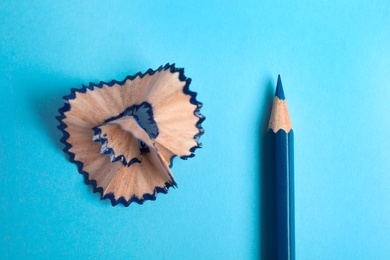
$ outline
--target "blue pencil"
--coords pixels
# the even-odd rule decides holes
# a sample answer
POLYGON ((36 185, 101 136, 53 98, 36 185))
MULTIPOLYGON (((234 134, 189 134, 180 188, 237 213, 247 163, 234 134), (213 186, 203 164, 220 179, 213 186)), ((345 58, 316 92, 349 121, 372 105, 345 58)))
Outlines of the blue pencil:
POLYGON ((276 251, 277 259, 282 260, 286 259, 290 260, 295 259, 294 204, 294 179, 293 132, 280 76, 278 76, 278 79, 267 135, 270 151, 270 173, 275 177, 276 205, 276 251))

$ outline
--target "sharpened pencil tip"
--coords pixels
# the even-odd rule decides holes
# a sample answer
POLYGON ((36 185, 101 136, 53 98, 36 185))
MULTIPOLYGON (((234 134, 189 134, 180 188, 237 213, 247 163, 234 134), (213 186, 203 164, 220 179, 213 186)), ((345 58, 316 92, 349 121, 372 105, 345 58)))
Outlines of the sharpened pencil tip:
POLYGON ((276 89, 275 96, 277 96, 280 100, 284 100, 285 98, 285 97, 282 84, 280 75, 278 75, 278 79, 276 89))

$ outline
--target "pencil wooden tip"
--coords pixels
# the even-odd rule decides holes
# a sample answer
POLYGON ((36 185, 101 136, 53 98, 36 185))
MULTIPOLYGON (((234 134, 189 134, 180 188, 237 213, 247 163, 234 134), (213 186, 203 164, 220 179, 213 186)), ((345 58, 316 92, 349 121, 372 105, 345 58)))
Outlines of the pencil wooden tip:
POLYGON ((292 126, 288 111, 287 104, 285 98, 281 80, 280 75, 279 75, 273 104, 270 121, 269 122, 269 129, 272 129, 275 133, 281 129, 285 131, 287 134, 292 128, 292 126))
POLYGON ((281 79, 280 75, 278 75, 278 79, 276 89, 275 96, 277 96, 280 100, 284 100, 285 98, 285 97, 284 93, 281 79))

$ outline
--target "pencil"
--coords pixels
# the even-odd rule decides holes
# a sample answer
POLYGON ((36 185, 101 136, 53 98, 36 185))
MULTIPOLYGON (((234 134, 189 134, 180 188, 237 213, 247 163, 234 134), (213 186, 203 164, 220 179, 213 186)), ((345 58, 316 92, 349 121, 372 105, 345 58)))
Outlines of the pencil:
POLYGON ((282 260, 286 259, 290 260, 295 259, 294 204, 294 179, 293 132, 280 76, 279 74, 277 83, 267 135, 268 143, 270 151, 269 158, 269 173, 275 177, 276 219, 276 251, 277 259, 282 260))

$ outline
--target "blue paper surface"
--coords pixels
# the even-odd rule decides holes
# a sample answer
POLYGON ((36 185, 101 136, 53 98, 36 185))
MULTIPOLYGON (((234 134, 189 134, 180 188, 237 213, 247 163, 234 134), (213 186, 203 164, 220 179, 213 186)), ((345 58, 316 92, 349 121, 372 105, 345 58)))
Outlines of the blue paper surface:
POLYGON ((89 258, 147 259, 256 259, 261 256, 266 224, 261 218, 262 145, 264 141, 261 134, 267 126, 277 75, 281 74, 295 136, 295 223, 296 259, 388 259, 390 244, 389 160, 390 98, 390 2, 386 1, 330 1, 240 1, 235 3, 223 1, 84 1, 1 1, 0 6, 0 183, 0 259, 35 259, 48 258, 82 259, 89 258), (197 99, 205 104, 201 111, 206 117, 202 139, 203 148, 196 151, 196 156, 185 161, 175 158, 172 170, 179 187, 141 205, 111 207, 109 200, 100 201, 62 151, 61 136, 55 116, 62 105, 62 96, 69 94, 71 89, 92 82, 122 80, 129 75, 168 63, 185 68, 185 75, 193 79, 189 89, 198 92, 197 99))

